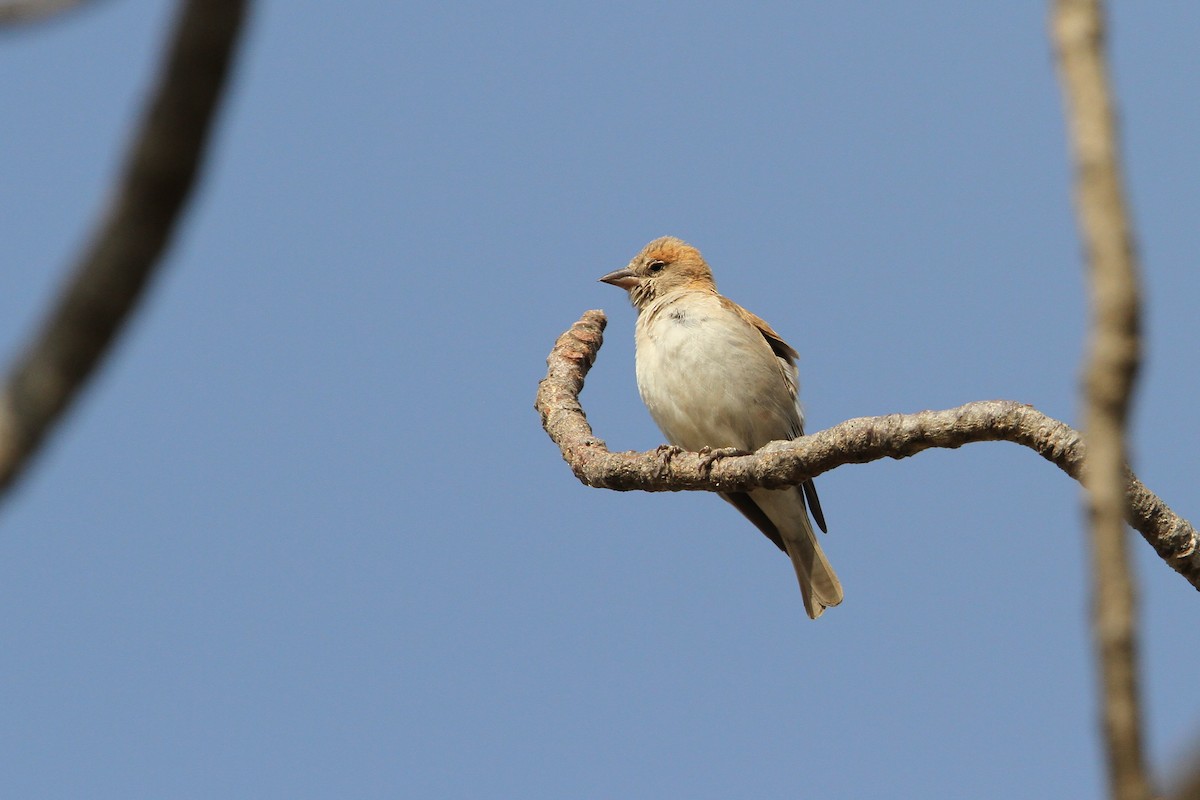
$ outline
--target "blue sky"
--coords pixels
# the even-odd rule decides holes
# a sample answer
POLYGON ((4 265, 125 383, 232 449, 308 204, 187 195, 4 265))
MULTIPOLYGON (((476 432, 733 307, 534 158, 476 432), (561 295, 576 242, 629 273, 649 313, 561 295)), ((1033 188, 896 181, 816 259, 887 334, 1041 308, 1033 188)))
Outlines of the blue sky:
MULTIPOLYGON (((1009 397, 1074 424, 1085 306, 1059 100, 1041 3, 574 3, 295 2, 258 5, 199 192, 144 309, 0 516, 0 795, 15 797, 1094 797, 1102 795, 1078 486, 1028 450, 997 443, 836 470, 818 480, 831 533, 822 541, 846 588, 846 602, 814 623, 806 619, 787 559, 733 511, 711 496, 603 492, 579 485, 540 428, 531 403, 550 345, 586 308, 605 308, 611 325, 582 399, 597 433, 616 451, 661 444, 633 383, 632 308, 597 276, 623 265, 648 239, 674 233, 705 251, 723 292, 764 317, 798 349, 810 430, 855 417, 1009 397)), ((6 268, 0 271, 0 357, 17 353, 100 211, 155 65, 172 5, 156 0, 110 0, 53 23, 0 34, 0 188, 6 268)), ((1131 193, 1145 269, 1147 345, 1132 445, 1139 475, 1181 514, 1195 520, 1197 345, 1200 84, 1196 83, 1200 6, 1115 3, 1112 38, 1131 193)), ((1161 777, 1200 732, 1200 694, 1187 688, 1200 652, 1197 593, 1138 541, 1149 750, 1161 777)))

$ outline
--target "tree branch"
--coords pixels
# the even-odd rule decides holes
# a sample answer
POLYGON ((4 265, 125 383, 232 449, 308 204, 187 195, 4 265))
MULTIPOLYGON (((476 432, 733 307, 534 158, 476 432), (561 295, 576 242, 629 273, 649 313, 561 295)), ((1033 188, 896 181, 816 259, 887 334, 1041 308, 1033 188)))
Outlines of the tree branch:
POLYGON ((1200 796, 1200 750, 1195 750, 1190 756, 1185 769, 1175 781, 1172 791, 1166 796, 1172 800, 1197 800, 1200 796))
POLYGON ((72 10, 89 2, 89 0, 9 0, 0 4, 0 26, 12 26, 34 22, 39 22, 60 13, 72 10))
POLYGON ((1104 20, 1099 0, 1055 0, 1051 25, 1075 161, 1077 214, 1088 262, 1091 293, 1092 327, 1084 376, 1085 386, 1084 428, 1090 454, 1083 477, 1093 545, 1093 623, 1096 655, 1102 678, 1103 730, 1108 759, 1110 795, 1115 800, 1143 800, 1150 796, 1142 743, 1137 670, 1136 598, 1123 521, 1126 511, 1126 422, 1140 361, 1140 294, 1132 234, 1124 202, 1116 132, 1104 52, 1104 20))
MULTIPOLYGON (((794 441, 771 443, 754 454, 721 458, 709 463, 697 453, 662 451, 612 453, 594 433, 578 400, 586 377, 601 347, 606 318, 602 311, 592 309, 559 338, 547 359, 548 373, 539 384, 535 405, 544 427, 579 480, 589 486, 625 491, 739 491, 761 486, 773 489, 796 484, 846 464, 904 458, 931 448, 956 448, 972 442, 1007 441, 1028 447, 1078 481, 1084 464, 1085 448, 1078 432, 1024 404, 1000 400, 972 402, 954 409, 853 419, 794 441)), ((1167 563, 1200 590, 1200 537, 1195 529, 1127 471, 1128 520, 1167 563)))
POLYGON ((0 397, 0 496, 12 485, 46 436, 100 362, 142 294, 169 241, 192 190, 205 153, 209 132, 227 77, 248 0, 190 0, 183 4, 160 78, 133 143, 109 209, 75 267, 73 275, 30 344, 13 366, 0 397))

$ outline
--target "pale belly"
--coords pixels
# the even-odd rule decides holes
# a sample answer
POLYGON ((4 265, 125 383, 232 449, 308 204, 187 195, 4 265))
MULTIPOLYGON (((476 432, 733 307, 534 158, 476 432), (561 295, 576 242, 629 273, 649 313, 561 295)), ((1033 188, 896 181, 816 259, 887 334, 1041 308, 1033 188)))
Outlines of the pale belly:
POLYGON ((655 422, 670 442, 688 450, 731 447, 752 452, 772 440, 793 438, 800 429, 800 417, 775 356, 758 330, 739 319, 719 325, 712 315, 724 309, 707 310, 703 307, 683 313, 667 311, 654 321, 652 336, 643 327, 638 333, 636 366, 639 391, 655 422))

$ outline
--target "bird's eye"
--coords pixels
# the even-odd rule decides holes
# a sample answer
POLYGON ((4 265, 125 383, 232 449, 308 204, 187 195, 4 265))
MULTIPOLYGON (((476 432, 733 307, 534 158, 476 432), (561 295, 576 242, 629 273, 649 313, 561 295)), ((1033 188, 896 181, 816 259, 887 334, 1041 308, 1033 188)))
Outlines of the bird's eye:
POLYGON ((654 260, 648 263, 648 270, 652 273, 657 273, 661 271, 665 266, 665 262, 661 260, 654 260))

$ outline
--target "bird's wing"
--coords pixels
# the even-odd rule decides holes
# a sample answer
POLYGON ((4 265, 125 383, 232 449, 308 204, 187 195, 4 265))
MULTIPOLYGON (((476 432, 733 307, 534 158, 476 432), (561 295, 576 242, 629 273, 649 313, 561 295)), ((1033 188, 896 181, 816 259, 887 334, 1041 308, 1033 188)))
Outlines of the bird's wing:
POLYGON ((803 494, 807 501, 808 508, 819 529, 824 533, 828 533, 827 526, 813 480, 809 479, 802 484, 803 494))
MULTIPOLYGON (((776 356, 783 377, 793 400, 798 402, 798 371, 796 365, 798 354, 767 322, 746 309, 722 296, 722 304, 732 311, 760 332, 776 356)), ((759 523, 754 512, 762 513, 747 494, 741 498, 725 497, 770 538, 778 544, 777 531, 769 530, 759 523)), ((828 531, 814 483, 811 479, 802 484, 803 496, 814 519, 822 532, 828 531)), ((791 438, 803 436, 803 418, 797 405, 797 419, 791 438)))
POLYGON ((787 554, 787 548, 778 529, 751 497, 748 493, 741 492, 739 493, 721 493, 720 496, 731 504, 749 520, 783 552, 787 554))
MULTIPOLYGON (((766 321, 732 301, 722 296, 721 301, 726 308, 733 311, 762 335, 776 357, 783 377, 793 400, 797 400, 799 387, 796 361, 798 354, 766 321)), ((800 435, 803 430, 797 430, 794 435, 800 435)))

